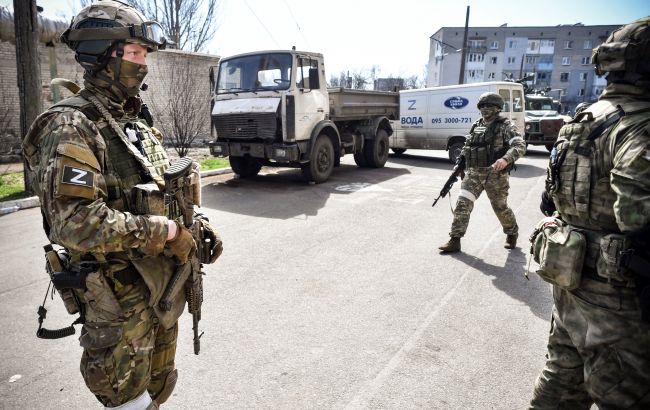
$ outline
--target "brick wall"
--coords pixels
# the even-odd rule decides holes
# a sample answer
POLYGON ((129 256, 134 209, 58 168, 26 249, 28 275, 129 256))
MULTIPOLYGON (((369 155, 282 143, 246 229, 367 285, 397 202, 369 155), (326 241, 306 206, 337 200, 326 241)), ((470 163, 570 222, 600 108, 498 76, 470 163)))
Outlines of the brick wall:
MULTIPOLYGON (((169 102, 176 92, 191 92, 193 97, 187 109, 197 113, 201 122, 200 134, 196 141, 201 142, 210 138, 210 99, 211 93, 208 74, 210 66, 216 66, 220 57, 213 55, 187 52, 175 50, 165 50, 150 54, 148 58, 149 72, 145 80, 150 88, 141 94, 144 100, 150 107, 157 127, 166 130, 173 129, 170 125, 169 102)), ((18 91, 16 83, 16 58, 14 45, 8 42, 0 41, 0 154, 20 145, 18 136, 19 132, 18 91), (1 135, 8 132, 13 136, 9 138, 1 135)), ((39 51, 41 66, 41 78, 43 86, 43 111, 54 103, 54 93, 50 86, 52 64, 50 56, 56 59, 56 73, 53 77, 60 77, 72 80, 81 85, 83 81, 83 72, 74 59, 74 53, 62 44, 56 44, 54 48, 39 44, 39 51)), ((61 99, 71 95, 71 93, 59 86, 61 99)))

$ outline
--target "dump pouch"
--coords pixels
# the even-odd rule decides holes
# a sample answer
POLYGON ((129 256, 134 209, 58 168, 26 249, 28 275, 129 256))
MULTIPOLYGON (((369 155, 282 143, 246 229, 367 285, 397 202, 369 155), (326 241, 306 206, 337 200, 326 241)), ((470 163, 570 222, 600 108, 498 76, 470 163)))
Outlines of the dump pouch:
POLYGON ((104 274, 104 269, 100 266, 98 269, 88 274, 86 278, 86 290, 83 295, 84 301, 86 304, 86 323, 93 322, 113 322, 122 320, 123 312, 111 287, 108 283, 104 274))
POLYGON ((534 259, 539 265, 538 275, 545 281, 568 290, 576 289, 580 283, 587 242, 583 233, 555 217, 547 217, 538 222, 530 239, 532 244, 530 251, 534 259))

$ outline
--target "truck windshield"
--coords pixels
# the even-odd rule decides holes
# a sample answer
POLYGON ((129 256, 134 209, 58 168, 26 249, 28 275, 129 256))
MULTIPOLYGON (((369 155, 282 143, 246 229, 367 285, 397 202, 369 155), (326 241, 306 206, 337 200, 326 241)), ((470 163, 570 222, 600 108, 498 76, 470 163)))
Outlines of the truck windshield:
POLYGON ((267 54, 252 55, 223 60, 220 64, 217 86, 217 94, 235 93, 248 91, 283 90, 288 89, 291 83, 292 55, 287 53, 273 53, 267 54))
POLYGON ((526 98, 526 110, 532 111, 539 110, 555 110, 552 99, 530 99, 526 98))

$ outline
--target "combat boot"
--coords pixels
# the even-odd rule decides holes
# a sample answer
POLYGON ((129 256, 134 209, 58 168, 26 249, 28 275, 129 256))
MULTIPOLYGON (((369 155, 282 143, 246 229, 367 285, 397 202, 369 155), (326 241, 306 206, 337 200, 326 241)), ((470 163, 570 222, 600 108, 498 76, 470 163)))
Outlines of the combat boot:
POLYGON ((441 251, 441 253, 450 253, 459 252, 461 249, 461 245, 460 238, 458 237, 451 237, 449 241, 445 244, 439 247, 441 251))
POLYGON ((516 234, 512 235, 507 235, 505 245, 504 243, 504 248, 509 249, 514 249, 516 246, 518 235, 519 234, 516 234))

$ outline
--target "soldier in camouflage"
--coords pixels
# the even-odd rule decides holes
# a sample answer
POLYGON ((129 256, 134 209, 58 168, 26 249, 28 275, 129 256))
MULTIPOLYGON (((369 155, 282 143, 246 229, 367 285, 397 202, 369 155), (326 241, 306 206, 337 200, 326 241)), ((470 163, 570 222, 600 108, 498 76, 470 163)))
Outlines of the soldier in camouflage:
POLYGON ((515 125, 499 115, 505 103, 501 96, 495 93, 485 93, 480 96, 477 106, 481 113, 481 118, 473 124, 456 166, 467 171, 467 174, 461 173, 462 183, 454 213, 449 242, 439 247, 442 254, 461 251, 460 238, 464 236, 475 201, 484 189, 507 237, 504 247, 511 249, 515 248, 518 235, 518 227, 514 214, 507 204, 509 184, 509 172, 516 160, 525 155, 525 142, 518 133, 515 125))
POLYGON ((593 58, 598 76, 607 74, 608 85, 598 101, 579 114, 562 129, 551 155, 546 186, 542 199, 542 209, 546 215, 553 213, 586 237, 586 249, 582 270, 568 274, 581 276, 576 278, 577 287, 570 289, 553 284, 553 307, 546 365, 536 382, 530 409, 589 409, 594 402, 600 409, 650 409, 650 108, 650 16, 615 30, 605 42, 594 50, 593 58))
POLYGON ((164 186, 162 175, 169 163, 159 132, 139 117, 152 118, 141 111, 142 104, 138 94, 147 71, 146 54, 164 48, 165 42, 160 25, 146 19, 131 6, 115 0, 102 0, 92 3, 78 14, 61 38, 76 54, 76 60, 84 67, 84 88, 72 97, 57 103, 36 119, 24 141, 24 153, 34 177, 34 188, 40 199, 46 233, 51 242, 65 247, 70 255, 68 267, 71 271, 89 262, 94 269, 86 278, 84 291, 75 289, 84 323, 79 340, 83 350, 80 369, 88 388, 106 408, 137 409, 155 409, 170 397, 178 376, 174 364, 177 338, 177 321, 184 308, 186 294, 179 292, 173 296, 173 309, 163 312, 157 305, 178 264, 186 262, 194 253, 196 244, 191 232, 172 218, 160 200, 157 214, 139 208, 136 192, 160 192, 164 186))

